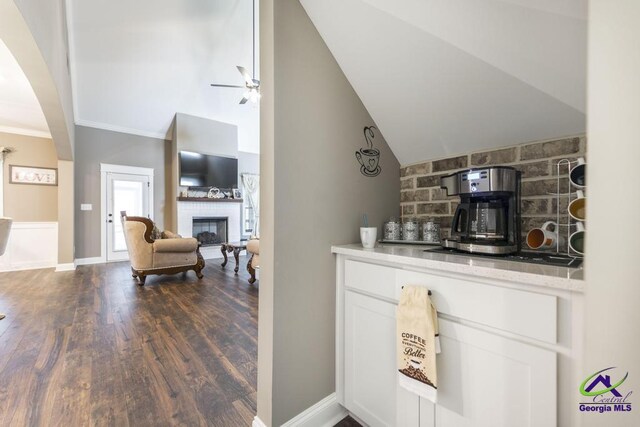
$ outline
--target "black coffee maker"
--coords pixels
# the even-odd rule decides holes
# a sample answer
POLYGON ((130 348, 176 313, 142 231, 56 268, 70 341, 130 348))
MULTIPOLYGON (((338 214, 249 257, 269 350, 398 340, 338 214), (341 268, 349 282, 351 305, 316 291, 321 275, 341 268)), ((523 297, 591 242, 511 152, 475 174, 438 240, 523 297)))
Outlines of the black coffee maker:
POLYGON ((460 195, 461 201, 456 210, 452 223, 451 238, 443 240, 443 247, 473 253, 501 255, 519 252, 521 247, 520 222, 520 172, 511 167, 496 166, 462 171, 441 178, 441 188, 446 189, 448 196, 460 195))

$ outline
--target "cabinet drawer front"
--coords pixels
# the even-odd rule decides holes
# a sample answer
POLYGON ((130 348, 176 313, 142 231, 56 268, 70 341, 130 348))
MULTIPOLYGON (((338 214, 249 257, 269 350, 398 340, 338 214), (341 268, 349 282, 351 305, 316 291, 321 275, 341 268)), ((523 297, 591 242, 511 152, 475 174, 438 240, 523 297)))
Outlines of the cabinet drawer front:
POLYGON ((398 270, 396 274, 396 282, 394 299, 398 300, 403 285, 415 285, 428 287, 432 292, 432 298, 438 312, 475 322, 498 329, 550 343, 557 343, 557 297, 490 285, 472 281, 429 274, 402 270, 398 270))
POLYGON ((345 263, 345 287, 360 290, 375 295, 391 299, 395 298, 395 291, 396 275, 397 269, 359 261, 347 260, 345 263))

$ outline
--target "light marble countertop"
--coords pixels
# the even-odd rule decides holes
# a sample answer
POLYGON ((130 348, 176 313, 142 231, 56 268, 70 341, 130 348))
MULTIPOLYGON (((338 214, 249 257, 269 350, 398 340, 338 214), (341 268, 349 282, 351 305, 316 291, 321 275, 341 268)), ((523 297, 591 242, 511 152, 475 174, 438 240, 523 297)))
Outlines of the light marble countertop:
POLYGON ((527 284, 581 292, 584 290, 584 276, 582 268, 571 268, 547 265, 542 265, 482 257, 428 252, 424 250, 436 247, 427 246, 380 244, 374 249, 365 249, 359 244, 332 246, 333 253, 371 260, 387 262, 444 271, 527 284))

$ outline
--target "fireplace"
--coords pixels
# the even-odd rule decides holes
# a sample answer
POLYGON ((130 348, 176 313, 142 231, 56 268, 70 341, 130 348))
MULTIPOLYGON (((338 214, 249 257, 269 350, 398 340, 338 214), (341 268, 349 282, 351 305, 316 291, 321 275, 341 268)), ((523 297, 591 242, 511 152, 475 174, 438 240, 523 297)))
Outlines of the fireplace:
POLYGON ((192 217, 192 235, 200 242, 202 246, 209 246, 220 245, 223 243, 228 241, 228 217, 192 217))

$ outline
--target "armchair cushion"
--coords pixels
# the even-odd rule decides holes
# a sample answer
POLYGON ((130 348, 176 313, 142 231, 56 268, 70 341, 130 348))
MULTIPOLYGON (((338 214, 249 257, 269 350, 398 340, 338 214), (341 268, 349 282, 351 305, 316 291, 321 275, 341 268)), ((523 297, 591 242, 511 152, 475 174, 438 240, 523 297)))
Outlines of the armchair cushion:
POLYGON ((255 239, 251 240, 250 239, 247 243, 247 251, 254 254, 259 255, 259 240, 255 239))
POLYGON ((197 239, 193 238, 170 238, 157 240, 153 243, 153 251, 157 253, 168 253, 191 252, 195 252, 198 247, 198 243, 197 239))
POLYGON ((181 238, 183 237, 179 234, 171 232, 171 231, 166 230, 161 233, 161 238, 164 239, 174 239, 181 238))

